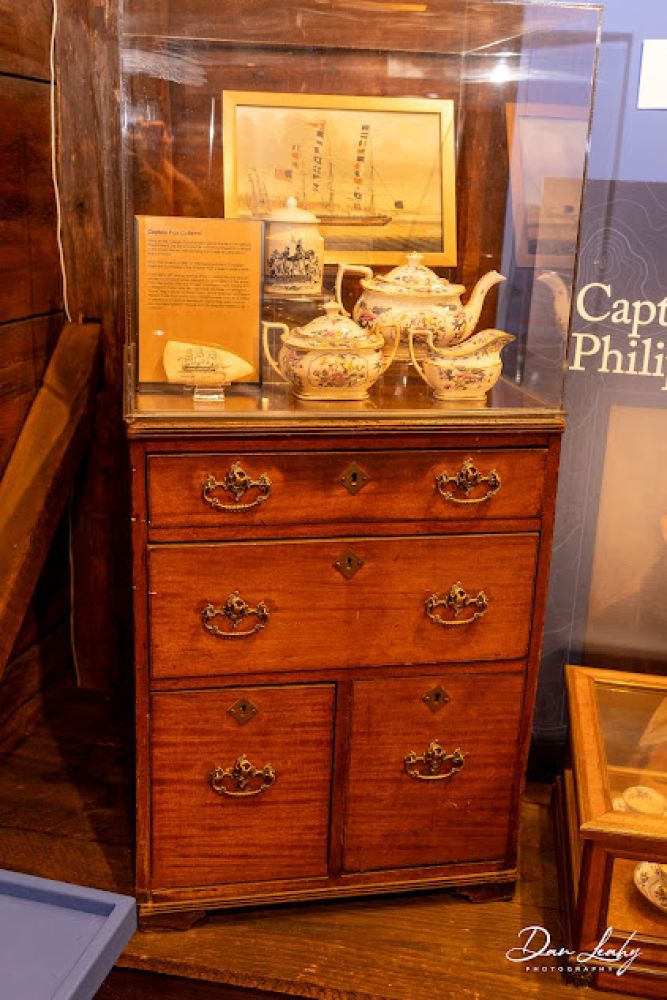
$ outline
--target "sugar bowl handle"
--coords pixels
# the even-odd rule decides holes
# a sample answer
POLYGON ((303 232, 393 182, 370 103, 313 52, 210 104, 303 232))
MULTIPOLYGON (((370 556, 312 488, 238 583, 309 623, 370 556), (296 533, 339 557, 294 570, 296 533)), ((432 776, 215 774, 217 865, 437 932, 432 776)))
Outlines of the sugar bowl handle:
POLYGON ((268 335, 269 331, 273 329, 279 330, 284 335, 289 334, 289 329, 287 325, 281 322, 276 322, 262 321, 262 338, 265 355, 271 366, 282 379, 286 378, 272 354, 269 346, 268 335))

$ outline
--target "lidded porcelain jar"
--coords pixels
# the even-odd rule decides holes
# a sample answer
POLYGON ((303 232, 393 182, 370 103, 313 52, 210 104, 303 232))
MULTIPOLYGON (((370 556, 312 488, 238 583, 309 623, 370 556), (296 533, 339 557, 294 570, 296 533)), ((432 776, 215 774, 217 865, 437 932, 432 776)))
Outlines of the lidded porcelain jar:
POLYGON ((384 341, 382 335, 363 329, 343 313, 342 307, 335 301, 325 303, 325 314, 311 321, 305 326, 291 329, 284 323, 266 322, 262 323, 264 351, 269 362, 279 375, 290 383, 297 398, 315 400, 361 400, 367 397, 369 389, 385 371, 393 359, 397 344, 386 358, 383 351, 384 341), (277 363, 271 353, 267 334, 273 329, 281 331, 281 347, 277 363))
POLYGON ((266 219, 264 259, 264 272, 265 294, 274 295, 308 295, 321 293, 323 270, 324 241, 317 228, 318 220, 313 213, 298 207, 296 199, 290 196, 285 206, 270 213, 266 219))
POLYGON ((362 292, 353 309, 352 316, 361 326, 382 334, 386 343, 393 344, 397 336, 401 339, 397 356, 404 361, 409 357, 408 340, 412 337, 414 350, 418 357, 426 354, 427 334, 431 334, 436 345, 442 347, 459 344, 472 334, 478 321, 485 296, 492 286, 505 279, 495 271, 488 272, 476 284, 467 303, 462 305, 460 298, 466 287, 448 282, 422 263, 422 253, 408 253, 404 264, 397 266, 385 275, 374 275, 371 269, 362 265, 339 265, 336 283, 336 298, 342 306, 342 284, 345 273, 357 273, 363 276, 361 282, 362 292))

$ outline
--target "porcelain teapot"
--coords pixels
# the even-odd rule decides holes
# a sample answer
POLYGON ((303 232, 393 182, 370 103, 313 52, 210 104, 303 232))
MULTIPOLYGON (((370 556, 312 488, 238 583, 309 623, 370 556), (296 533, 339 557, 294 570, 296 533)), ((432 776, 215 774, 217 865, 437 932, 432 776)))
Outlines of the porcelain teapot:
POLYGON ((437 347, 432 333, 427 334, 427 355, 420 360, 416 356, 413 333, 409 337, 409 350, 415 368, 431 389, 436 399, 442 400, 483 399, 498 380, 502 371, 501 350, 516 338, 512 335, 498 329, 487 329, 476 333, 465 342, 445 348, 437 347))
POLYGON ((397 358, 404 359, 409 358, 408 339, 412 334, 414 351, 419 356, 425 356, 427 334, 431 332, 435 344, 440 347, 459 344, 470 336, 476 327, 485 297, 492 286, 506 279, 496 271, 490 271, 479 279, 464 306, 459 298, 465 291, 465 286, 452 284, 421 263, 423 255, 414 252, 407 254, 407 262, 382 275, 375 276, 368 266, 339 264, 336 282, 336 299, 342 305, 342 283, 346 273, 362 274, 362 292, 353 309, 352 317, 360 325, 382 335, 386 344, 393 344, 397 336, 401 339, 397 358))
POLYGON ((361 400, 367 397, 369 389, 385 371, 393 360, 398 344, 385 357, 383 337, 378 333, 363 329, 347 316, 338 302, 330 301, 324 305, 325 315, 316 318, 303 327, 290 328, 283 322, 262 322, 264 354, 275 371, 290 383, 297 398, 313 400, 361 400), (281 348, 277 362, 271 352, 268 335, 272 329, 281 331, 281 348))

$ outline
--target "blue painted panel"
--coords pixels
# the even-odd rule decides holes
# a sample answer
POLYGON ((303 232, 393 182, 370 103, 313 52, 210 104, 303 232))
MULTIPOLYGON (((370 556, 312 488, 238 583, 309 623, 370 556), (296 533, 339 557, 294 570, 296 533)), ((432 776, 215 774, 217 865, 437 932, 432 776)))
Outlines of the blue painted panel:
POLYGON ((0 997, 15 1000, 91 1000, 136 929, 136 903, 130 897, 0 870, 0 997))

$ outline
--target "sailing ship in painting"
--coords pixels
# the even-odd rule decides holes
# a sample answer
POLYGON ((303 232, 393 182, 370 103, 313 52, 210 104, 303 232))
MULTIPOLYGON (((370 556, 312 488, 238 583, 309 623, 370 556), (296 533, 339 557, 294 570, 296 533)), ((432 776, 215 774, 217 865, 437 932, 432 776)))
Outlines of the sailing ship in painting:
MULTIPOLYGON (((286 182, 298 197, 299 204, 308 206, 317 216, 319 223, 324 226, 385 226, 392 221, 393 215, 377 209, 376 192, 378 176, 373 160, 370 124, 362 124, 357 142, 355 159, 349 166, 346 179, 340 169, 335 169, 333 158, 327 153, 326 120, 308 122, 313 134, 308 148, 303 142, 291 142, 289 167, 275 167, 269 181, 286 182)), ((256 167, 249 167, 248 174, 247 207, 253 217, 264 217, 271 212, 276 203, 284 200, 282 193, 272 200, 267 189, 267 181, 256 167)), ((393 200, 393 211, 401 211, 404 206, 402 200, 393 200)))

